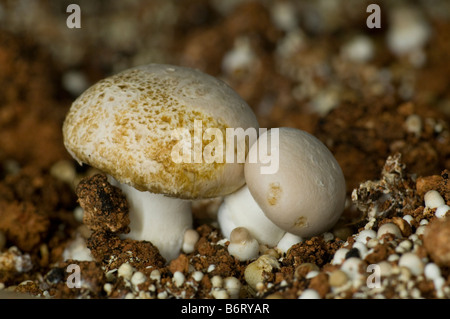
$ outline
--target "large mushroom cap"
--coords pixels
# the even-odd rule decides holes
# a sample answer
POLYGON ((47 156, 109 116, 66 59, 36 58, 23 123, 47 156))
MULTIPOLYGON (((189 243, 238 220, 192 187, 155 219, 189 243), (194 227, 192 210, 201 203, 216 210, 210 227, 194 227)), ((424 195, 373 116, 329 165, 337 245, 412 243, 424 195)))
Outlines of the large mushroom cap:
MULTIPOLYGON (((175 162, 172 157, 172 148, 181 141, 173 137, 173 132, 178 129, 187 129, 194 138, 194 122, 201 123, 202 134, 209 128, 219 129, 222 133, 225 154, 226 128, 259 128, 256 117, 250 108, 237 93, 222 81, 193 69, 169 65, 151 64, 130 69, 100 81, 85 91, 72 105, 63 126, 64 143, 67 149, 77 161, 93 166, 111 175, 120 182, 128 184, 142 191, 148 191, 186 199, 215 197, 231 193, 244 184, 243 163, 227 163, 224 156, 224 162, 175 162)), ((203 138, 202 145, 203 149, 211 142, 220 137, 214 136, 207 139, 203 138)))
POLYGON ((325 145, 309 133, 293 128, 278 128, 278 139, 272 137, 274 129, 262 134, 257 142, 250 149, 247 162, 245 166, 245 178, 250 192, 266 216, 277 226, 290 233, 303 237, 311 237, 326 231, 336 223, 344 208, 346 193, 345 181, 343 173, 335 158, 325 145), (278 168, 269 174, 261 174, 261 168, 268 165, 262 161, 248 162, 258 152, 262 154, 270 154, 274 161, 277 155, 279 161, 278 168), (267 143, 262 142, 267 136, 267 143))

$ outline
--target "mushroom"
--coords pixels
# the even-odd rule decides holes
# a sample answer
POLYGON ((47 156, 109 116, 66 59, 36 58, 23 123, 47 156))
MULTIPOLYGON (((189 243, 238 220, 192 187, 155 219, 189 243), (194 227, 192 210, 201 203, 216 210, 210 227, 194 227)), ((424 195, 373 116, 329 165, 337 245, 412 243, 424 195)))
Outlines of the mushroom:
POLYGON ((250 148, 244 170, 245 174, 246 185, 234 194, 226 196, 222 205, 219 210, 218 218, 221 229, 225 236, 229 236, 230 228, 235 227, 246 227, 258 241, 274 246, 284 237, 282 251, 288 250, 284 241, 293 243, 298 242, 305 238, 320 234, 330 229, 337 221, 343 212, 346 195, 346 187, 343 173, 335 158, 325 145, 312 135, 299 129, 289 128, 275 128, 260 135, 256 143, 250 148), (267 161, 263 154, 278 157, 278 168, 263 172, 267 165, 267 161))
MULTIPOLYGON (((185 231, 192 228, 191 200, 224 196, 235 191, 245 184, 243 162, 226 160, 221 161, 221 149, 213 146, 224 141, 228 128, 235 127, 246 129, 259 127, 254 113, 238 94, 222 81, 194 69, 170 65, 150 64, 129 69, 100 81, 89 88, 73 102, 63 126, 64 145, 68 151, 81 165, 85 163, 102 171, 110 177, 112 184, 121 188, 127 198, 130 208, 130 232, 123 237, 152 242, 159 249, 162 256, 169 260, 176 258, 182 248, 185 231), (218 156, 215 161, 206 161, 205 150, 218 156), (211 142, 205 146, 204 141, 211 142)), ((236 135, 238 146, 245 142, 246 135, 236 135)), ((233 149, 234 155, 239 151, 238 147, 233 149)), ((187 247, 192 247, 192 243, 187 243, 187 247)), ((188 235, 191 239, 196 236, 188 235)))
POLYGON ((228 251, 231 255, 235 257, 240 261, 246 261, 257 258, 259 254, 259 244, 257 240, 253 238, 249 231, 243 227, 237 227, 232 230, 230 237, 230 242, 228 246, 228 251))

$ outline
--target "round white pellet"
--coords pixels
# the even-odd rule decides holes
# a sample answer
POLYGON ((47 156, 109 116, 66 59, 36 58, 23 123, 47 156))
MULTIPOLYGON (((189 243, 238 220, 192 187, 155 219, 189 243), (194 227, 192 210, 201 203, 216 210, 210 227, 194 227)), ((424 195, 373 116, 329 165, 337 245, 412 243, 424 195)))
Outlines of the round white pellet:
POLYGON ((399 261, 399 265, 401 268, 401 266, 405 267, 409 269, 413 275, 418 276, 422 274, 424 270, 424 266, 422 260, 416 254, 412 253, 405 253, 400 257, 399 261))
POLYGON ((321 299, 320 295, 319 294, 316 290, 312 289, 307 289, 302 292, 298 299, 321 299))
POLYGON ((373 230, 363 230, 357 235, 356 240, 358 242, 362 242, 360 243, 366 244, 368 240, 372 239, 377 237, 377 233, 373 230))
POLYGON ((194 279, 194 280, 198 282, 201 281, 204 275, 201 271, 195 271, 192 275, 192 276, 194 279))
POLYGON ((433 280, 434 285, 436 290, 438 291, 442 289, 442 288, 445 283, 445 279, 444 278, 440 276, 441 277, 438 277, 434 279, 433 280))
POLYGON ((73 70, 72 70, 63 74, 62 79, 62 83, 64 88, 68 91, 75 96, 79 95, 88 88, 89 84, 87 79, 85 75, 81 72, 73 70))
POLYGON ((361 273, 360 272, 360 267, 363 262, 360 258, 352 257, 345 260, 341 267, 341 270, 345 272, 350 279, 354 279, 358 277, 360 277, 361 273))
POLYGON ((419 299, 421 297, 421 293, 419 289, 415 288, 413 288, 410 293, 411 297, 411 298, 415 299, 419 299))
POLYGON ((207 271, 208 273, 211 272, 215 269, 215 265, 211 264, 210 266, 209 264, 207 271))
POLYGON ((404 7, 403 7, 392 10, 389 14, 390 22, 388 30, 386 35, 387 45, 391 52, 397 55, 402 55, 413 52, 419 51, 426 43, 429 39, 431 34, 429 22, 420 11, 413 8, 404 7))
POLYGON ((138 298, 141 299, 151 299, 151 294, 149 292, 145 291, 139 291, 138 298))
POLYGON ((435 216, 439 218, 441 218, 445 217, 446 213, 450 210, 450 206, 446 205, 441 205, 436 209, 435 216))
POLYGON ((303 241, 303 239, 299 236, 290 233, 286 233, 277 244, 277 247, 281 252, 285 253, 294 245, 303 241))
POLYGON ((242 286, 240 280, 235 277, 228 277, 224 279, 224 287, 228 293, 230 298, 232 299, 236 299, 239 298, 240 291, 241 287, 242 286))
POLYGON ((380 275, 383 276, 387 277, 391 275, 392 273, 392 266, 389 262, 385 261, 382 261, 378 263, 378 264, 380 271, 380 275))
POLYGON ((115 280, 116 278, 116 274, 118 271, 118 269, 116 268, 111 270, 110 270, 105 273, 106 278, 107 282, 111 282, 115 280))
POLYGON ((445 202, 440 193, 435 190, 429 190, 424 196, 425 206, 431 209, 436 208, 437 208, 440 206, 445 205, 445 202))
POLYGON ((412 242, 409 240, 403 240, 403 241, 399 243, 399 247, 401 247, 407 251, 411 250, 413 245, 412 246, 412 242))
POLYGON ((331 241, 335 238, 334 237, 333 233, 329 232, 327 232, 323 233, 323 235, 324 241, 329 242, 327 241, 331 241))
POLYGON ((168 295, 167 291, 163 291, 159 293, 158 292, 157 297, 159 299, 165 299, 169 296, 168 295))
POLYGON ((195 248, 195 246, 199 238, 199 235, 197 231, 193 229, 189 229, 185 231, 183 244, 182 245, 182 251, 187 254, 194 252, 195 248))
POLYGON ((409 223, 411 226, 411 222, 414 218, 410 215, 407 215, 403 216, 403 219, 409 223))
POLYGON ((216 299, 229 299, 229 296, 226 290, 224 289, 216 289, 211 292, 212 296, 216 299))
POLYGON ((420 226, 417 228, 415 233, 418 235, 423 235, 425 233, 427 226, 425 225, 421 225, 423 226, 420 226))
MULTIPOLYGON (((228 251, 230 255, 234 256, 236 258, 240 261, 246 261, 250 260, 255 259, 258 257, 259 253, 259 245, 258 241, 253 238, 243 243, 235 243, 231 242, 228 247, 228 251)), ((289 246, 287 249, 291 248, 289 246)))
POLYGON ((411 133, 413 133, 417 136, 421 136, 420 135, 422 131, 422 121, 420 116, 416 114, 410 114, 405 121, 406 130, 411 133))
POLYGON ((81 223, 83 222, 84 210, 79 206, 77 206, 73 211, 74 216, 77 221, 81 223))
POLYGON ((142 272, 138 271, 134 273, 131 278, 131 282, 135 287, 139 285, 140 284, 144 283, 147 279, 145 275, 142 272))
POLYGON ((284 31, 288 31, 297 29, 298 20, 296 7, 290 2, 275 2, 271 9, 271 15, 272 21, 277 28, 284 31))
POLYGON ((344 45, 341 49, 341 54, 346 58, 353 62, 359 62, 364 63, 368 61, 373 58, 374 52, 374 46, 370 38, 366 36, 356 36, 349 42, 344 45))
POLYGON ((0 229, 0 252, 6 245, 6 236, 0 229))
POLYGON ((377 234, 378 239, 379 238, 384 235, 387 234, 392 234, 397 238, 401 238, 402 236, 401 232, 398 226, 392 223, 386 223, 379 227, 377 234))
POLYGON ((361 257, 361 259, 364 259, 368 252, 367 246, 364 244, 360 242, 355 242, 352 247, 358 249, 359 253, 359 254, 361 257))
POLYGON ((406 252, 408 251, 404 248, 400 246, 398 246, 395 248, 395 252, 401 254, 406 252))
POLYGON ((221 288, 223 285, 223 280, 221 276, 216 275, 211 278, 211 283, 214 289, 215 288, 221 288))
POLYGON ((367 248, 371 249, 375 247, 379 244, 379 242, 377 238, 373 238, 369 240, 368 239, 367 245, 366 243, 367 248))
POLYGON ((426 219, 422 219, 419 224, 420 225, 426 225, 430 222, 426 219))
POLYGON ((161 279, 161 274, 159 270, 156 269, 154 270, 150 273, 150 279, 158 281, 161 279))
POLYGON ((135 299, 135 295, 132 293, 130 292, 125 295, 125 299, 135 299))

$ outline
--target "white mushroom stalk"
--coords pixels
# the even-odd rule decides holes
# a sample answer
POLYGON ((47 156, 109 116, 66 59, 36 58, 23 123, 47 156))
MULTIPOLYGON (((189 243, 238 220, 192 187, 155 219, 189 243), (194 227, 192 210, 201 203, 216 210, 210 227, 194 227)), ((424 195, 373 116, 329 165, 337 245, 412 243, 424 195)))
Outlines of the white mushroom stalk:
POLYGON ((222 233, 226 238, 230 238, 233 230, 238 227, 245 227, 249 232, 259 243, 274 247, 284 235, 286 231, 280 228, 267 218, 252 196, 246 184, 244 186, 234 193, 224 197, 224 200, 218 211, 218 220, 222 233))
MULTIPOLYGON (((257 130, 259 126, 255 114, 242 98, 232 89, 222 81, 196 70, 172 65, 150 64, 129 69, 100 81, 89 88, 72 104, 63 126, 64 143, 67 150, 80 164, 85 163, 98 169, 116 180, 114 184, 120 187, 126 195, 130 206, 130 233, 125 237, 152 242, 160 251, 161 255, 169 261, 177 257, 180 251, 193 252, 198 237, 192 229, 191 200, 219 197, 232 193, 245 184, 244 173, 245 152, 243 162, 229 162, 227 152, 219 146, 228 136, 228 128, 239 128, 245 131, 250 128, 257 130), (227 160, 220 161, 222 153, 227 154, 227 160)), ((246 135, 236 136, 238 145, 237 149, 231 148, 236 156, 241 149, 248 150, 250 142, 246 142, 246 135)))
POLYGON ((259 244, 257 240, 253 238, 249 231, 244 227, 238 227, 234 228, 230 235, 230 242, 228 248, 228 252, 239 260, 241 261, 245 261, 258 258, 259 252, 259 244))
POLYGON ((286 252, 293 245, 302 241, 301 237, 287 232, 273 223, 264 213, 252 196, 247 186, 246 184, 236 192, 225 197, 223 202, 218 211, 218 221, 223 235, 231 240, 232 234, 236 229, 244 228, 261 244, 267 245, 269 247, 275 247, 282 252, 286 252))

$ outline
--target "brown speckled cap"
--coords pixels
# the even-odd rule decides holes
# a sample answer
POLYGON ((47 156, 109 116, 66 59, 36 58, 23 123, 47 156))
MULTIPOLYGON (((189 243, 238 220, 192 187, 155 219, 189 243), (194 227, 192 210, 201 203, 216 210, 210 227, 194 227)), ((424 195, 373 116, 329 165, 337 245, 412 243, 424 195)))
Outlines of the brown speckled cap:
MULTIPOLYGON (((242 163, 224 163, 211 162, 191 163, 175 163, 172 158, 172 149, 180 141, 171 136, 175 129, 187 129, 194 137, 194 120, 201 121, 203 134, 207 128, 218 128, 222 132, 224 144, 226 136, 226 128, 259 128, 256 117, 250 108, 237 93, 222 81, 193 69, 170 65, 151 64, 130 69, 100 81, 85 91, 72 105, 63 126, 64 143, 70 154, 79 162, 95 167, 112 176, 120 182, 128 184, 142 191, 148 191, 186 199, 215 197, 229 194, 245 184, 242 163)), ((203 139, 203 148, 213 140, 203 139)))

